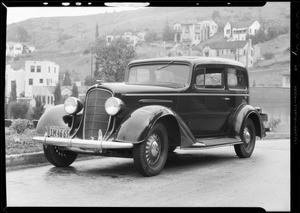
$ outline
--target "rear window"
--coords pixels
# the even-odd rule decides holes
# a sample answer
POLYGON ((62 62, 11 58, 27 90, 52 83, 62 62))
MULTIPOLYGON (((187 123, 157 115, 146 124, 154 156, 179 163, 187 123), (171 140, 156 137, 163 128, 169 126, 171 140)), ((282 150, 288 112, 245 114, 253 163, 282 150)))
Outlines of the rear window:
POLYGON ((246 81, 244 73, 240 70, 238 70, 234 68, 230 68, 228 69, 227 80, 228 84, 228 88, 232 90, 241 89, 246 89, 246 81))

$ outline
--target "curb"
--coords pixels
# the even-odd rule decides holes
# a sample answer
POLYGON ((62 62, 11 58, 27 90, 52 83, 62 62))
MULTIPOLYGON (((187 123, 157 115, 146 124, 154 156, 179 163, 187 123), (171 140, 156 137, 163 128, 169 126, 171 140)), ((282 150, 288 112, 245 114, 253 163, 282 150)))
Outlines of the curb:
MULTIPOLYGON (((11 167, 9 168, 16 167, 26 165, 33 165, 46 164, 50 164, 47 160, 44 155, 44 152, 37 152, 35 153, 26 153, 22 154, 6 155, 6 168, 11 167)), ((269 132, 265 138, 264 139, 264 140, 277 139, 290 139, 290 134, 288 133, 273 133, 269 132)), ((100 158, 103 156, 97 156, 89 155, 79 154, 77 159, 75 161, 92 159, 98 158, 100 158)))
MULTIPOLYGON (((31 165, 46 164, 50 164, 44 155, 44 152, 38 152, 34 153, 26 153, 22 154, 6 155, 6 167, 13 167, 25 165, 31 165)), ((86 155, 78 154, 76 161, 82 160, 93 159, 101 157, 101 156, 86 155)))

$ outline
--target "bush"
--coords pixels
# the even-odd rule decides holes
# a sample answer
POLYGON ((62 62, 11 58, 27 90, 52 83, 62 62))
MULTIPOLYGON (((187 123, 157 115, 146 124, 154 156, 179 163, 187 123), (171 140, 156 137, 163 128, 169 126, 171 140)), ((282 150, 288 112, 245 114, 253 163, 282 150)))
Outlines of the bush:
POLYGON ((272 118, 274 117, 270 118, 269 124, 269 128, 273 129, 276 128, 281 121, 279 118, 272 118))
POLYGON ((19 101, 21 102, 13 102, 9 103, 10 113, 13 117, 14 119, 19 118, 24 119, 29 108, 29 104, 28 103, 24 101, 19 101))
POLYGON ((10 127, 12 123, 12 120, 10 119, 5 119, 5 127, 10 127))
POLYGON ((270 60, 270 59, 274 58, 274 53, 271 52, 267 52, 263 55, 266 60, 270 60))
POLYGON ((16 120, 12 120, 12 125, 11 123, 10 129, 13 133, 22 134, 26 129, 31 127, 30 122, 29 120, 25 119, 14 119, 16 120))

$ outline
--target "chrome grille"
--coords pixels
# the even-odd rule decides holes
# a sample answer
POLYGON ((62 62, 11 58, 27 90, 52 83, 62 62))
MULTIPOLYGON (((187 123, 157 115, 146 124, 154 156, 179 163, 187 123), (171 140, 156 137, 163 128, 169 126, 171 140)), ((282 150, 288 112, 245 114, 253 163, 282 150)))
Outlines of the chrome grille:
POLYGON ((85 114, 84 119, 84 131, 83 133, 84 139, 93 139, 97 140, 98 138, 98 132, 100 128, 102 131, 103 137, 105 134, 109 126, 110 120, 110 116, 106 113, 105 108, 105 104, 106 100, 110 97, 112 97, 112 93, 107 90, 99 89, 94 89, 90 91, 89 91, 86 98, 85 114))

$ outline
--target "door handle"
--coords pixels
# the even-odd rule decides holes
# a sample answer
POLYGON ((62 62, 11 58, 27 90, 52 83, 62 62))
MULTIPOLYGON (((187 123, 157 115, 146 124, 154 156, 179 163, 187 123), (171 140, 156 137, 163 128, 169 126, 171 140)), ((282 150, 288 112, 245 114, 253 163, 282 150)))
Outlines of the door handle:
POLYGON ((228 101, 231 99, 228 97, 224 97, 226 98, 222 98, 223 100, 228 101))

